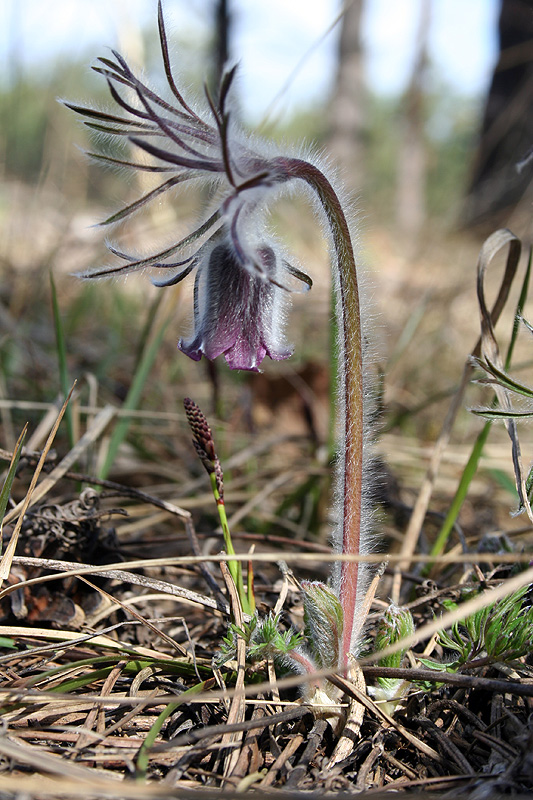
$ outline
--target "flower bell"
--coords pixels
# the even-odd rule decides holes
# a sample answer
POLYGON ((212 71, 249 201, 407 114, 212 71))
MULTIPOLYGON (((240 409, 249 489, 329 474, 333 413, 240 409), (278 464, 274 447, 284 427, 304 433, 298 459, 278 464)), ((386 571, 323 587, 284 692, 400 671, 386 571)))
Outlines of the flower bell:
POLYGON ((280 360, 291 356, 291 351, 283 346, 282 330, 283 318, 284 292, 273 283, 279 270, 275 253, 271 247, 264 246, 256 252, 255 264, 246 269, 237 258, 230 242, 222 240, 214 245, 203 263, 198 264, 195 285, 194 310, 195 332, 190 341, 180 340, 178 348, 194 360, 200 360, 202 355, 212 360, 223 354, 230 368, 256 371, 266 355, 275 360, 280 360))
POLYGON ((244 134, 230 126, 229 95, 236 68, 227 71, 222 77, 217 104, 207 93, 210 116, 202 117, 187 102, 177 88, 172 72, 160 1, 158 17, 162 57, 173 103, 169 103, 136 77, 122 56, 113 50, 114 59, 100 58, 94 70, 106 78, 112 97, 124 113, 114 114, 68 103, 68 107, 87 118, 86 125, 117 140, 126 137, 134 147, 147 153, 157 162, 149 164, 91 153, 97 160, 133 169, 169 175, 160 185, 104 221, 103 226, 119 223, 166 192, 191 180, 204 180, 218 199, 219 205, 209 218, 182 240, 160 252, 138 259, 110 245, 109 250, 124 263, 92 270, 81 276, 87 278, 115 276, 147 269, 167 272, 168 277, 151 280, 158 288, 176 284, 196 269, 194 300, 194 333, 191 340, 180 340, 179 348, 194 360, 224 356, 230 368, 256 371, 266 355, 275 360, 287 358, 290 353, 283 341, 282 326, 290 288, 286 279, 290 275, 310 289, 311 279, 283 259, 278 242, 264 240, 262 215, 266 192, 272 199, 272 191, 293 179, 285 170, 283 159, 264 155, 250 147, 244 134))

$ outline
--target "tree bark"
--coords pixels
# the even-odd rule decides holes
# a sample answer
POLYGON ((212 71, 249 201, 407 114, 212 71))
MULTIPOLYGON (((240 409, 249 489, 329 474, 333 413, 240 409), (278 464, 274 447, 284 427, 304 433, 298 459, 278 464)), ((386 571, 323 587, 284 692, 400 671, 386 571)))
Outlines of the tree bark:
POLYGON ((499 40, 499 56, 488 93, 471 180, 465 204, 465 215, 466 225, 502 226, 525 193, 533 187, 533 0, 501 0, 498 30, 499 40))
POLYGON ((330 122, 329 145, 334 158, 341 169, 346 183, 350 191, 360 192, 364 179, 365 122, 366 104, 366 91, 364 75, 361 23, 364 4, 364 0, 354 0, 346 9, 342 18, 335 86, 330 108, 330 122))
POLYGON ((431 16, 431 0, 421 0, 419 24, 417 34, 415 58, 410 83, 404 98, 402 119, 400 126, 401 134, 397 170, 396 221, 399 232, 410 242, 415 244, 420 234, 426 219, 426 176, 427 158, 425 138, 425 99, 429 60, 428 55, 428 39, 431 16))

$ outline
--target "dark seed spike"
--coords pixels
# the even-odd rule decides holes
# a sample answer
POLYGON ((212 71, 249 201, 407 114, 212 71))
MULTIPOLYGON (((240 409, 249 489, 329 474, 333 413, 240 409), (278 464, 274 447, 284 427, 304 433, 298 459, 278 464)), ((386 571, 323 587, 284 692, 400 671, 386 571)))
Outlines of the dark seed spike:
MULTIPOLYGON (((189 275, 196 266, 198 261, 194 260, 189 266, 171 278, 164 280, 157 280, 152 277, 152 284, 158 288, 163 288, 176 285, 189 275)), ((165 268, 172 266, 170 265, 156 265, 151 266, 165 268)))
POLYGON ((301 282, 305 284, 307 288, 303 291, 307 291, 312 288, 313 284, 313 279, 305 273, 292 265, 284 259, 283 264, 291 275, 301 282))
POLYGON ((168 84, 172 92, 184 110, 199 123, 205 124, 197 114, 188 105, 179 91, 174 80, 169 54, 168 44, 165 27, 161 0, 158 1, 158 25, 161 49, 165 72, 168 84))
POLYGON ((121 167, 125 167, 141 171, 144 171, 154 173, 174 172, 174 167, 169 167, 157 166, 144 164, 137 162, 131 162, 92 152, 87 152, 86 155, 90 158, 110 164, 113 164, 121 167))
POLYGON ((224 114, 227 97, 237 70, 237 65, 234 65, 231 69, 224 72, 221 81, 219 92, 219 106, 221 114, 224 114))
MULTIPOLYGON (((206 158, 210 160, 205 154, 200 152, 185 142, 181 137, 177 136, 167 120, 155 113, 155 112, 141 92, 137 89, 137 93, 146 110, 148 116, 165 134, 169 138, 186 152, 200 159, 206 158)), ((193 138, 197 138, 194 131, 190 134, 193 138)))
POLYGON ((234 179, 229 156, 229 152, 226 133, 227 129, 227 118, 221 115, 214 102, 207 86, 205 86, 205 93, 219 132, 220 141, 224 167, 225 174, 231 186, 236 187, 236 184, 234 179))
POLYGON ((148 142, 143 141, 134 136, 129 138, 132 143, 154 156, 164 161, 195 170, 215 172, 222 172, 224 169, 222 162, 213 160, 203 159, 189 159, 162 149, 155 146, 148 142))
POLYGON ((204 451, 213 463, 216 457, 212 433, 206 418, 201 410, 196 403, 189 398, 184 398, 184 406, 188 422, 194 436, 199 445, 204 451))
POLYGON ((148 113, 132 106, 123 99, 115 88, 112 84, 111 80, 108 77, 107 81, 108 87, 111 95, 117 104, 121 106, 125 110, 135 116, 139 117, 144 120, 153 119, 151 115, 148 113))
POLYGON ((196 177, 188 173, 183 173, 172 177, 119 211, 115 213, 103 221, 98 224, 104 226, 114 224, 120 221, 138 210, 150 202, 154 199, 178 184, 196 177))
MULTIPOLYGON (((220 217, 220 211, 217 210, 208 220, 179 242, 166 249, 147 258, 136 260, 132 257, 119 251, 107 242, 108 250, 118 257, 131 262, 125 267, 116 268, 117 272, 127 269, 132 270, 150 266, 158 261, 163 259, 169 256, 195 241, 199 238, 217 223, 220 217)), ((91 273, 85 277, 98 277, 98 273, 91 273)))
POLYGON ((115 81, 131 88, 131 81, 130 81, 120 73, 112 70, 97 66, 93 66, 92 70, 98 74, 104 76, 106 79, 115 81))
POLYGON ((189 398, 184 398, 184 406, 188 422, 194 437, 193 443, 198 454, 206 470, 210 474, 215 473, 216 477, 217 487, 223 488, 222 477, 222 471, 215 450, 214 442, 211 430, 205 416, 196 403, 189 398))
POLYGON ((140 92, 168 112, 190 122, 195 129, 199 126, 206 130, 210 127, 197 115, 186 107, 186 112, 181 111, 168 103, 137 78, 128 65, 124 58, 117 51, 112 51, 120 65, 122 69, 115 66, 116 79, 127 83, 134 89, 140 92))
POLYGON ((66 107, 83 116, 119 124, 126 124, 141 128, 152 128, 152 125, 145 122, 142 122, 125 118, 112 114, 87 107, 77 105, 66 101, 62 101, 66 107))
MULTIPOLYGON (((132 128, 114 128, 98 124, 85 121, 85 126, 91 129, 111 135, 116 136, 124 136, 131 137, 133 133, 137 136, 156 136, 161 137, 165 135, 162 132, 157 130, 144 130, 140 129, 136 130, 132 130, 132 128)), ((142 123, 133 121, 127 123, 132 126, 140 126, 142 123)))

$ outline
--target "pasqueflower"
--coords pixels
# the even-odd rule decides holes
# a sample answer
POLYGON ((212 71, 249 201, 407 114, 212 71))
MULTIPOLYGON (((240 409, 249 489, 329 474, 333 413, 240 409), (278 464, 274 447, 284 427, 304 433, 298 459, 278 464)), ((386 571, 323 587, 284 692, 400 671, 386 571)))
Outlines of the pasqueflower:
MULTIPOLYGON (((365 491, 364 449, 366 371, 363 367, 361 322, 357 270, 350 229, 339 196, 332 182, 318 166, 302 158, 275 153, 260 142, 252 141, 234 125, 229 108, 234 69, 227 71, 222 78, 216 103, 207 92, 207 111, 200 114, 188 103, 178 89, 172 74, 160 0, 158 18, 162 57, 172 102, 166 101, 135 76, 124 59, 114 51, 114 59, 102 58, 94 69, 106 78, 111 95, 121 110, 116 114, 67 103, 69 107, 88 118, 86 125, 116 139, 124 139, 153 159, 149 164, 97 154, 93 157, 112 164, 166 175, 160 185, 106 220, 107 224, 118 223, 164 193, 190 180, 203 182, 210 188, 214 212, 182 240, 153 255, 137 259, 112 246, 111 251, 122 263, 90 272, 85 277, 104 277, 148 269, 159 275, 151 280, 160 287, 176 284, 196 269, 193 338, 179 343, 180 349, 195 360, 223 355, 231 368, 257 370, 266 354, 276 360, 289 356, 283 337, 283 313, 294 277, 309 288, 311 279, 288 262, 279 243, 265 232, 265 213, 280 191, 297 182, 315 198, 330 241, 336 302, 339 390, 337 408, 340 435, 336 490, 338 523, 332 537, 336 551, 351 556, 367 552, 369 533, 368 495, 365 491)), ((331 589, 303 588, 309 596, 308 617, 322 646, 344 671, 349 666, 351 657, 359 651, 366 612, 366 569, 357 559, 346 559, 334 570, 331 589), (322 633, 330 631, 336 646, 331 648, 322 633)), ((313 656, 296 653, 293 660, 308 670, 313 670, 313 656)))
POLYGON ((283 336, 284 310, 287 304, 291 278, 297 278, 308 289, 312 283, 304 273, 289 264, 283 256, 279 243, 264 234, 263 212, 265 196, 289 180, 281 160, 262 155, 249 145, 244 134, 234 128, 228 108, 230 88, 235 74, 235 68, 223 74, 217 102, 207 93, 208 109, 204 116, 197 113, 178 90, 172 73, 161 7, 159 2, 159 32, 164 67, 173 102, 167 102, 136 77, 122 56, 113 50, 114 59, 101 58, 93 69, 105 77, 112 97, 122 110, 118 115, 66 102, 68 107, 88 118, 87 126, 119 139, 125 137, 135 147, 149 154, 158 164, 148 164, 91 153, 98 160, 135 169, 169 175, 160 185, 107 219, 103 224, 116 224, 178 185, 196 179, 207 181, 219 204, 209 218, 182 240, 160 252, 137 259, 110 245, 111 252, 125 263, 93 270, 82 275, 89 278, 119 275, 147 268, 168 273, 164 278, 152 278, 154 285, 161 287, 176 284, 196 269, 194 300, 194 335, 190 341, 180 341, 179 348, 196 361, 203 355, 211 360, 223 354, 230 368, 256 371, 266 355, 277 361, 290 355, 283 336))

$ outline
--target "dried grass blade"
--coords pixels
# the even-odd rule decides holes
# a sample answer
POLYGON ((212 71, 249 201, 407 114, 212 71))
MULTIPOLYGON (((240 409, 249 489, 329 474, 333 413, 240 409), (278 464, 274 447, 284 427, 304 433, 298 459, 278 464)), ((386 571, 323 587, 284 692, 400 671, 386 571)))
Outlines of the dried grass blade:
POLYGON ((169 703, 166 707, 160 714, 155 722, 150 729, 138 753, 136 762, 137 772, 137 777, 145 777, 149 761, 149 752, 161 730, 162 727, 167 718, 180 706, 193 696, 200 694, 208 690, 215 684, 215 678, 209 678, 183 692, 180 696, 178 701, 169 703))
POLYGON ((392 717, 384 712, 373 700, 349 681, 337 675, 333 675, 328 679, 347 695, 353 698, 379 719, 386 722, 389 726, 397 730, 405 739, 416 747, 424 755, 436 760, 437 762, 442 763, 442 757, 432 748, 423 742, 392 717))
POLYGON ((0 551, 1 553, 3 523, 12 486, 16 473, 28 427, 28 424, 26 424, 16 443, 12 456, 8 472, 0 494, 0 551))
MULTIPOLYGON (((168 594, 179 597, 186 601, 191 602, 216 610, 220 610, 218 601, 213 598, 207 597, 196 592, 167 582, 130 572, 118 568, 114 569, 112 564, 102 567, 93 565, 79 564, 75 562, 65 562, 49 559, 15 556, 12 562, 35 566, 39 566, 44 569, 51 569, 63 572, 63 577, 95 574, 104 577, 138 585, 168 594)), ((19 588, 26 586, 43 583, 57 579, 57 575, 42 575, 6 588, 0 594, 0 599, 19 588)), ((147 566, 154 563, 147 559, 142 565, 147 566)), ((139 562, 134 563, 139 566, 139 562)))
MULTIPOLYGON (((414 553, 429 504, 441 460, 450 438, 452 428, 457 414, 463 403, 463 397, 472 376, 473 368, 470 358, 480 356, 482 340, 480 337, 465 364, 460 384, 446 415, 441 432, 437 441, 405 534, 402 549, 405 560, 398 564, 391 594, 393 602, 398 602, 401 582, 401 572, 409 568, 409 558, 414 553)), ((509 244, 509 251, 503 276, 496 300, 489 315, 492 325, 495 325, 507 301, 512 283, 517 270, 521 249, 520 241, 510 231, 503 229, 497 231, 488 238, 483 245, 478 260, 478 276, 481 269, 485 272, 488 265, 502 248, 509 244)))
MULTIPOLYGON (((90 787, 94 787, 95 779, 95 770, 73 763, 68 759, 49 754, 36 747, 20 743, 14 737, 9 739, 3 735, 0 739, 0 753, 11 760, 16 764, 29 764, 33 770, 41 770, 61 777, 86 781, 86 793, 91 795, 90 787)), ((97 783, 103 782, 105 778, 112 780, 116 791, 118 788, 118 782, 121 782, 121 776, 109 770, 99 769, 97 783)))
MULTIPOLYGON (((42 482, 36 490, 34 485, 30 499, 22 512, 26 500, 20 503, 6 515, 6 522, 10 521, 20 514, 20 524, 24 514, 29 506, 34 504, 44 497, 50 490, 69 470, 79 459, 86 449, 98 439, 116 413, 115 408, 107 404, 97 415, 85 433, 72 449, 42 482)), ((65 409, 65 404, 49 436, 37 468, 38 469, 37 478, 49 450, 65 409)), ((71 392, 66 402, 70 401, 71 392)))
MULTIPOLYGON (((520 257, 521 243, 515 236, 508 231, 499 231, 487 240, 482 250, 478 264, 477 291, 481 322, 481 354, 484 361, 499 373, 505 372, 494 330, 494 323, 488 310, 485 299, 484 282, 486 271, 490 262, 494 256, 503 247, 509 244, 509 251, 508 264, 511 259, 517 263, 520 257)), ((519 510, 525 510, 529 518, 533 523, 533 511, 529 502, 524 471, 522 466, 521 451, 517 431, 516 421, 512 418, 505 418, 504 422, 511 441, 512 451, 512 457, 519 500, 519 510)), ((499 405, 503 411, 511 412, 512 408, 508 388, 497 380, 494 384, 494 389, 499 405)))
MULTIPOLYGON (((94 738, 93 727, 98 720, 99 716, 101 717, 103 709, 101 705, 95 705, 88 713, 85 722, 79 726, 81 729, 73 748, 76 753, 85 747, 91 744, 94 738)), ((124 659, 115 665, 105 680, 99 695, 103 697, 110 695, 115 684, 121 675, 128 661, 124 659)))
POLYGON ((84 578, 80 576, 80 580, 89 585, 92 589, 97 591, 111 602, 116 604, 122 608, 125 612, 144 625, 157 637, 162 639, 183 657, 190 657, 185 647, 178 643, 170 636, 159 629, 129 605, 121 601, 117 598, 84 578))
MULTIPOLYGON (((53 426, 63 402, 63 396, 58 395, 51 404, 41 404, 35 406, 35 410, 41 410, 45 409, 45 414, 39 422, 27 442, 26 451, 40 451, 53 426)), ((22 410, 34 410, 29 407, 33 404, 22 401, 13 405, 14 408, 19 408, 22 410)))
MULTIPOLYGON (((73 647, 89 642, 94 646, 106 648, 115 651, 124 652, 131 655, 164 661, 172 661, 172 656, 163 652, 156 651, 142 646, 125 644, 102 633, 91 633, 80 636, 79 632, 41 628, 30 628, 22 626, 5 625, 0 627, 0 634, 4 637, 8 637, 20 639, 28 638, 49 640, 58 643, 55 648, 73 647)), ((52 649, 50 645, 28 649, 21 654, 14 653, 2 657, 2 662, 18 656, 22 657, 26 656, 34 650, 38 653, 52 649)))
MULTIPOLYGON (((468 461, 463 471, 460 481, 444 522, 432 548, 431 555, 438 555, 444 550, 447 541, 456 521, 463 503, 466 498, 471 482, 477 472, 478 467, 490 430, 490 423, 487 422, 477 437, 468 461)), ((518 333, 519 324, 528 293, 531 268, 531 255, 528 262, 515 313, 513 328, 506 356, 505 369, 509 369, 518 333)), ((501 376, 509 379, 508 388, 514 391, 519 391, 519 384, 511 379, 503 372, 473 356, 473 362, 487 371, 492 367, 496 372, 493 377, 501 376)), ((508 414, 505 410, 497 409, 490 409, 490 413, 479 413, 488 420, 505 418, 508 414)), ((423 569, 423 574, 428 574, 431 564, 423 569)), ((517 416, 530 417, 529 412, 517 416)), ((479 414, 477 410, 471 409, 472 413, 479 414)), ((533 392, 529 391, 529 397, 533 396, 533 392)))
POLYGON ((75 384, 74 384, 63 404, 55 423, 50 433, 38 463, 35 469, 28 491, 24 500, 19 503, 4 519, 5 524, 19 512, 19 518, 16 524, 5 552, 0 562, 0 588, 7 578, 11 570, 11 566, 22 524, 26 511, 33 499, 37 482, 54 439, 71 397, 74 390, 75 384))

